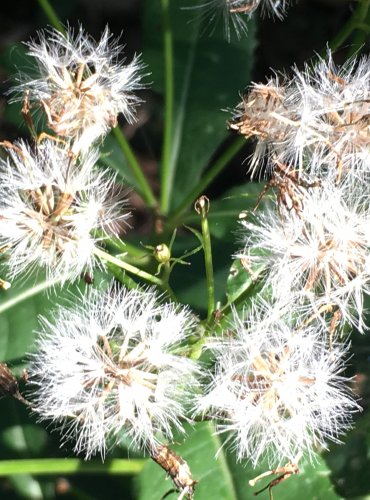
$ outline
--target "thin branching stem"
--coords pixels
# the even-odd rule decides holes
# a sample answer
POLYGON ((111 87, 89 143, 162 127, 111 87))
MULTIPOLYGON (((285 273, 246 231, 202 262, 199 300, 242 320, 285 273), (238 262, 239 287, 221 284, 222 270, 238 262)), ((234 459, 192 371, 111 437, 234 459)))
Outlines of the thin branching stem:
POLYGON ((212 248, 211 239, 207 215, 209 208, 209 200, 204 196, 200 197, 195 204, 195 209, 201 216, 201 223, 205 264, 207 287, 207 295, 208 299, 207 316, 208 321, 212 318, 215 307, 214 275, 213 268, 212 248))
POLYGON ((114 265, 135 276, 148 282, 158 286, 164 290, 169 296, 172 300, 176 300, 175 296, 168 284, 161 279, 145 271, 140 269, 135 266, 124 261, 112 255, 97 247, 94 248, 94 254, 102 260, 114 265))
POLYGON ((94 254, 98 257, 104 261, 108 262, 115 265, 120 268, 144 280, 156 285, 161 286, 162 284, 162 280, 145 271, 142 270, 112 255, 97 247, 94 250, 94 254))
POLYGON ((173 41, 170 14, 170 4, 169 0, 161 0, 163 15, 163 39, 164 45, 165 75, 165 96, 164 127, 163 143, 161 165, 161 183, 160 210, 163 215, 167 214, 169 210, 174 176, 174 167, 171 156, 172 148, 173 125, 174 103, 174 94, 173 41))

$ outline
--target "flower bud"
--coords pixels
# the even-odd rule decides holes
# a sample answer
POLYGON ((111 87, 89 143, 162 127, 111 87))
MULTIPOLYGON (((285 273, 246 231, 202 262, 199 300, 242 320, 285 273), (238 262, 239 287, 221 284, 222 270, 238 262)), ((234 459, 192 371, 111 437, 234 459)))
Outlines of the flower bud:
POLYGON ((165 244, 158 244, 154 249, 154 256, 157 261, 158 262, 162 264, 163 263, 168 263, 171 257, 171 251, 169 247, 165 244))

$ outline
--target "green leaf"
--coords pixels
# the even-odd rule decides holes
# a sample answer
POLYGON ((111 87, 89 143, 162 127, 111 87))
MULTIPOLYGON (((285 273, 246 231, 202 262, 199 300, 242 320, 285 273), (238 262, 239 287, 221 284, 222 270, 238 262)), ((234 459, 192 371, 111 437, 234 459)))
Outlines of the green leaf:
POLYGON ((102 148, 100 159, 100 163, 112 170, 116 172, 118 176, 118 180, 125 184, 130 186, 137 190, 140 190, 130 167, 127 160, 123 154, 112 134, 109 134, 105 139, 102 148))
POLYGON ((227 288, 226 293, 229 304, 232 304, 243 296, 243 302, 245 303, 246 299, 253 293, 253 286, 257 283, 259 275, 263 272, 265 266, 263 265, 256 266, 246 269, 245 265, 242 264, 239 258, 232 263, 227 281, 227 288))
POLYGON ((42 500, 46 497, 43 494, 42 488, 40 482, 28 474, 20 474, 16 476, 11 476, 9 479, 15 491, 19 494, 19 498, 23 498, 31 500, 42 500))
MULTIPOLYGON (((184 10, 184 8, 197 5, 193 0, 185 0, 181 2, 171 2, 171 17, 174 47, 174 83, 175 87, 174 120, 171 161, 175 172, 175 176, 171 202, 172 209, 179 205, 199 181, 205 168, 210 162, 216 150, 227 136, 226 121, 230 115, 222 110, 235 106, 239 100, 239 93, 249 84, 253 50, 255 45, 254 36, 254 24, 250 21, 248 36, 239 41, 235 40, 229 43, 224 38, 222 26, 217 26, 211 36, 201 34, 204 30, 196 10, 184 10)), ((152 73, 153 88, 162 94, 164 89, 163 47, 160 10, 160 0, 145 0, 144 5, 144 35, 143 58, 152 73)))
MULTIPOLYGON (((2 416, 0 423, 0 454, 1 460, 10 458, 14 459, 32 455, 38 455, 45 451, 47 440, 47 432, 40 426, 35 425, 30 418, 30 414, 22 404, 10 398, 5 398, 0 401, 0 412, 2 416)), ((21 498, 38 499, 43 498, 41 481, 35 479, 24 471, 20 471, 24 474, 8 478, 14 489, 21 498)))
MULTIPOLYGON (((32 352, 34 348, 33 344, 38 326, 38 316, 43 315, 50 318, 53 310, 57 305, 62 304, 67 296, 87 286, 82 280, 75 284, 62 287, 57 280, 42 278, 25 280, 21 277, 17 277, 12 283, 11 289, 5 290, 0 290, 0 361, 7 361, 16 360, 24 357, 26 353, 32 352)), ((94 277, 94 286, 99 286, 99 281, 108 282, 104 278, 104 273, 95 272, 94 277)))
POLYGON ((15 457, 23 457, 28 455, 39 456, 45 449, 47 438, 47 433, 41 426, 37 426, 32 420, 30 413, 21 403, 10 398, 5 398, 0 400, 0 412, 3 417, 0 422, 0 458, 15 457))
MULTIPOLYGON (((32 73, 35 77, 34 63, 33 59, 26 54, 27 50, 24 44, 19 43, 9 46, 0 56, 0 67, 3 68, 8 76, 11 83, 16 85, 16 77, 17 72, 22 71, 30 75, 30 68, 32 73)), ((4 113, 6 121, 25 132, 26 129, 21 112, 22 104, 21 102, 11 103, 7 102, 4 113)))
MULTIPOLYGON (((20 277, 14 281, 10 289, 6 291, 2 290, 0 294, 0 357, 1 361, 8 361, 23 357, 26 353, 31 351, 36 329, 38 324, 37 315, 46 312, 52 305, 52 295, 47 296, 46 291, 56 285, 55 281, 44 279, 37 282, 32 282, 24 283, 20 277)), ((53 300, 56 301, 56 295, 53 300)))
POLYGON ((330 446, 330 452, 325 455, 326 462, 332 473, 332 480, 338 492, 346 498, 367 498, 370 494, 370 482, 369 478, 370 462, 370 411, 368 410, 356 421, 356 425, 352 431, 345 436, 344 440, 344 444, 330 446))
MULTIPOLYGON (((188 437, 182 439, 182 443, 173 445, 172 449, 188 463, 193 477, 198 482, 195 488, 195 500, 207 500, 211 499, 224 500, 249 500, 253 497, 253 493, 277 477, 272 476, 263 481, 254 488, 249 487, 248 481, 268 470, 266 463, 255 469, 246 463, 242 464, 236 464, 234 455, 224 448, 219 437, 213 434, 213 426, 209 423, 204 422, 196 425, 194 429, 189 427, 188 437)), ((329 477, 330 473, 322 458, 320 456, 314 466, 305 461, 299 464, 300 473, 287 479, 273 490, 275 499, 294 500, 298 498, 331 500, 340 498, 334 493, 329 477)), ((166 480, 166 475, 159 466, 152 461, 148 462, 136 480, 139 493, 138 500, 157 500, 173 488, 172 482, 166 480)), ((175 493, 165 497, 171 500, 177 498, 175 493)))

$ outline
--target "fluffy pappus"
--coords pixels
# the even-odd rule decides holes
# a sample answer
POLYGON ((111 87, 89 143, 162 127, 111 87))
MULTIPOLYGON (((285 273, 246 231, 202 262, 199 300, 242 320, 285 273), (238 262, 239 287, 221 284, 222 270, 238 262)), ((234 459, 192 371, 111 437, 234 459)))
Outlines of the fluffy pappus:
POLYGON ((363 320, 363 294, 370 291, 370 262, 369 255, 370 241, 369 220, 367 208, 368 204, 364 202, 365 193, 358 192, 355 198, 348 191, 328 182, 325 186, 318 187, 306 192, 299 211, 286 211, 284 216, 274 205, 264 213, 258 214, 253 218, 241 220, 242 229, 240 233, 245 248, 235 257, 266 265, 266 287, 270 288, 275 298, 286 303, 293 303, 298 300, 309 304, 307 314, 313 314, 325 306, 339 308, 344 322, 348 321, 355 324, 361 331, 364 327, 363 320))
POLYGON ((45 114, 49 128, 59 136, 74 142, 73 152, 87 151, 94 141, 106 135, 117 123, 117 116, 122 113, 128 122, 135 121, 135 110, 140 101, 135 92, 142 88, 143 64, 137 56, 127 65, 122 57, 123 48, 117 39, 113 39, 107 27, 97 42, 80 27, 76 33, 69 27, 64 34, 52 29, 38 32, 38 40, 33 40, 28 43, 28 54, 34 58, 38 68, 38 74, 33 80, 27 75, 20 74, 19 78, 20 84, 11 91, 16 96, 13 100, 22 100, 25 92, 32 107, 41 108, 45 114))
POLYGON ((352 413, 360 410, 348 386, 349 380, 342 374, 348 346, 335 343, 328 349, 323 337, 321 324, 316 323, 297 331, 288 318, 277 316, 274 304, 260 303, 254 305, 246 321, 241 320, 235 313, 226 337, 209 343, 209 349, 215 354, 216 366, 204 396, 198 400, 197 411, 217 422, 217 432, 226 433, 226 442, 234 449, 239 460, 246 458, 255 466, 265 457, 271 467, 288 461, 294 462, 297 456, 305 453, 313 460, 315 449, 327 446, 327 441, 338 442, 338 436, 351 427, 352 413))
POLYGON ((76 279, 83 270, 92 271, 95 262, 94 248, 107 235, 118 234, 128 225, 127 221, 130 215, 126 210, 127 202, 121 187, 114 194, 115 177, 95 168, 99 152, 91 150, 88 154, 76 159, 69 149, 53 141, 45 141, 33 150, 26 142, 21 141, 7 147, 8 159, 0 161, 0 176, 3 189, 0 204, 0 245, 7 249, 7 264, 11 277, 40 268, 45 269, 49 277, 63 281, 76 279))
POLYGON ((37 344, 37 351, 31 358, 30 379, 35 389, 30 395, 36 412, 41 420, 50 420, 60 427, 63 441, 73 440, 75 452, 82 452, 87 458, 99 452, 104 457, 107 448, 119 442, 124 434, 135 448, 143 448, 152 453, 160 443, 161 437, 171 438, 174 429, 183 431, 182 420, 186 418, 186 410, 200 371, 198 364, 185 356, 181 346, 194 331, 197 321, 187 308, 170 303, 164 303, 153 289, 142 291, 136 289, 128 290, 114 286, 110 291, 102 292, 91 290, 83 297, 73 299, 73 306, 57 310, 52 322, 45 319, 41 320, 42 327, 37 344))

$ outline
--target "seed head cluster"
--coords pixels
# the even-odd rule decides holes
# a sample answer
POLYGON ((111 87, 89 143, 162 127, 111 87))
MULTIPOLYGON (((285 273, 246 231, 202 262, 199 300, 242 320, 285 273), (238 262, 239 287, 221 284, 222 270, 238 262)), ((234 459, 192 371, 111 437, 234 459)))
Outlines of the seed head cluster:
MULTIPOLYGON (((63 442, 72 441, 74 450, 89 459, 124 441, 135 448, 146 451, 170 476, 183 497, 192 498, 196 482, 187 463, 163 442, 184 431, 184 422, 198 418, 211 419, 241 460, 248 458, 255 467, 266 457, 272 468, 305 454, 310 458, 351 427, 353 413, 360 410, 344 371, 350 343, 342 338, 349 324, 365 332, 363 296, 370 293, 370 228, 369 173, 370 58, 354 59, 337 68, 329 51, 327 59, 301 71, 294 67, 292 77, 275 75, 264 84, 254 83, 234 112, 228 127, 257 144, 249 165, 254 176, 267 164, 269 177, 257 205, 270 193, 269 206, 241 218, 241 249, 233 256, 241 261, 241 276, 247 281, 255 266, 263 270, 258 296, 238 310, 231 308, 230 318, 219 317, 221 335, 216 339, 217 321, 201 322, 187 307, 166 300, 153 289, 110 285, 72 296, 66 307, 57 307, 49 318, 41 317, 35 352, 30 355, 30 404, 40 420, 59 426, 63 442), (194 359, 204 347, 206 365, 194 359)), ((52 29, 41 32, 27 47, 38 68, 35 76, 20 75, 13 99, 23 101, 23 113, 36 141, 34 145, 21 141, 1 143, 8 157, 0 160, 0 251, 4 253, 11 278, 34 274, 42 267, 48 276, 64 283, 77 280, 83 271, 93 272, 102 241, 121 236, 130 218, 124 191, 117 177, 100 169, 97 142, 116 126, 119 113, 129 122, 134 122, 143 67, 139 57, 126 64, 121 47, 106 28, 98 42, 81 28, 75 32, 69 27, 64 34, 52 29), (37 136, 34 117, 42 114, 48 129, 37 136)), ((210 12, 210 21, 222 13, 228 38, 231 22, 239 36, 245 28, 244 21, 259 7, 280 17, 290 2, 283 0, 207 0, 197 7, 210 12)), ((149 277, 170 292, 168 277, 178 259, 171 258, 171 245, 159 244, 168 251, 157 273, 172 260, 165 279, 137 269, 137 277, 149 277)), ((112 262, 125 262, 119 258, 110 256, 112 262)))
POLYGON ((277 300, 310 304, 307 310, 309 315, 316 315, 331 308, 337 311, 343 322, 350 321, 363 331, 363 293, 369 293, 369 198, 368 181, 370 141, 370 115, 369 58, 353 59, 340 68, 335 65, 330 51, 326 60, 320 59, 317 64, 302 71, 295 69, 292 79, 285 77, 272 79, 265 85, 254 84, 239 106, 230 126, 246 137, 256 139, 256 150, 251 161, 253 174, 257 171, 264 156, 271 174, 265 192, 270 188, 276 190, 275 206, 271 206, 268 211, 242 221, 244 249, 236 255, 243 259, 264 263, 269 269, 266 283, 277 300))
POLYGON ((256 267, 264 270, 261 294, 267 301, 254 302, 246 322, 235 318, 230 330, 235 333, 209 347, 215 352, 216 368, 207 387, 207 394, 200 400, 198 410, 219 419, 218 432, 231 432, 226 439, 233 444, 240 459, 246 456, 256 465, 266 456, 272 465, 280 460, 296 464, 296 459, 304 450, 310 457, 315 448, 326 447, 327 440, 337 441, 340 434, 350 426, 352 413, 360 409, 348 390, 349 381, 342 375, 348 345, 342 343, 349 325, 365 333, 364 294, 369 294, 370 274, 369 192, 368 183, 370 140, 370 59, 352 59, 340 68, 334 64, 332 55, 329 51, 327 57, 301 71, 293 67, 293 76, 275 76, 263 84, 254 83, 234 112, 229 127, 257 144, 250 161, 251 176, 269 174, 254 213, 242 214, 240 235, 242 248, 235 256, 250 275, 256 267), (264 210, 256 209, 266 195, 271 199, 264 210))
POLYGON ((269 209, 241 222, 243 229, 242 238, 245 247, 237 256, 250 262, 265 266, 267 275, 265 285, 276 299, 284 303, 297 301, 310 304, 313 312, 326 305, 339 308, 341 312, 343 320, 363 326, 363 292, 369 293, 370 277, 370 224, 369 213, 361 203, 361 198, 355 199, 349 198, 347 193, 337 186, 327 185, 325 189, 315 189, 306 194, 302 211, 298 213, 293 212, 283 218, 275 205, 271 205, 269 209))
POLYGON ((127 226, 128 213, 124 190, 111 173, 105 173, 97 167, 99 154, 95 142, 117 124, 117 117, 121 112, 129 122, 135 119, 135 107, 141 101, 135 93, 140 87, 142 64, 137 56, 127 65, 122 58, 122 48, 106 28, 98 43, 81 28, 76 33, 69 27, 64 34, 52 29, 40 32, 37 39, 28 43, 29 55, 36 61, 37 77, 20 74, 19 83, 13 90, 14 100, 24 100, 23 113, 31 130, 35 132, 34 111, 43 112, 49 131, 39 134, 35 147, 22 141, 12 144, 8 142, 3 143, 9 159, 0 161, 0 176, 4 190, 0 204, 0 242, 3 250, 8 250, 8 264, 10 275, 15 276, 25 271, 29 273, 39 266, 46 269, 48 275, 61 281, 74 280, 85 270, 90 272, 95 262, 94 251, 98 243, 109 235, 121 235, 127 226))

